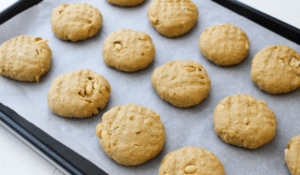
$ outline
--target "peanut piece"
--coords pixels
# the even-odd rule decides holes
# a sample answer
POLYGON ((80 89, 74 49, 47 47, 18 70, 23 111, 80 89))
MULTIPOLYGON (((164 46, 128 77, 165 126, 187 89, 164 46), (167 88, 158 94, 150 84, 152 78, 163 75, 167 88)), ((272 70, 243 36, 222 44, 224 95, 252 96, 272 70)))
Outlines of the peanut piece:
POLYGON ((144 120, 144 124, 145 124, 149 126, 151 126, 153 123, 150 121, 152 120, 146 119, 144 120))
POLYGON ((87 95, 91 95, 93 90, 92 86, 92 82, 91 82, 87 84, 86 89, 86 93, 87 95))
POLYGON ((184 170, 186 174, 194 174, 197 170, 197 166, 195 165, 187 165, 184 170))
POLYGON ((187 66, 186 65, 185 70, 189 72, 193 72, 197 70, 196 69, 194 66, 187 66))
POLYGON ((102 136, 102 132, 103 128, 101 123, 99 123, 98 125, 97 123, 96 130, 96 134, 101 140, 102 136))
POLYGON ((150 22, 154 25, 157 25, 159 21, 156 17, 150 16, 149 18, 150 22))
POLYGON ((246 41, 245 45, 245 49, 248 50, 250 46, 250 45, 249 41, 246 41))
POLYGON ((83 88, 79 93, 81 96, 85 96, 85 93, 83 88))
POLYGON ((216 111, 217 109, 217 111, 221 111, 226 108, 225 107, 224 105, 223 105, 217 105, 216 111))
POLYGON ((47 39, 43 39, 39 37, 36 37, 35 39, 35 43, 33 44, 37 45, 41 44, 45 44, 50 41, 47 39))
POLYGON ((110 145, 110 140, 109 133, 105 130, 103 131, 102 132, 102 138, 106 148, 107 146, 109 149, 110 145))
POLYGON ((123 47, 120 43, 116 43, 115 46, 115 48, 119 51, 121 51, 123 47))
POLYGON ((99 87, 99 83, 97 82, 93 82, 93 88, 96 89, 99 87))
POLYGON ((300 61, 295 58, 292 58, 290 62, 291 67, 292 66, 295 66, 296 68, 300 67, 300 61))

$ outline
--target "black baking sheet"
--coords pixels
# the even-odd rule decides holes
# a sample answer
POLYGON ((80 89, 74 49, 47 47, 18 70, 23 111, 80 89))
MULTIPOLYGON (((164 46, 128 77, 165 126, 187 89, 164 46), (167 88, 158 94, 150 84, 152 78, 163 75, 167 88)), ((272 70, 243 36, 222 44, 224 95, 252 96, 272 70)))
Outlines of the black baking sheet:
MULTIPOLYGON (((4 123, 15 131, 23 137, 34 146, 45 154, 52 159, 62 167, 72 174, 106 174, 106 173, 89 161, 56 140, 44 132, 43 131, 20 116, 12 110, 0 103, 0 118, 4 123)), ((300 31, 296 28, 265 14, 254 9, 239 2, 235 1, 213 0, 217 3, 226 7, 248 18, 285 37, 299 44, 300 40, 299 35, 300 31)), ((33 5, 34 5, 41 1, 29 0, 21 0, 0 14, 0 25, 15 15, 28 8, 33 5)))

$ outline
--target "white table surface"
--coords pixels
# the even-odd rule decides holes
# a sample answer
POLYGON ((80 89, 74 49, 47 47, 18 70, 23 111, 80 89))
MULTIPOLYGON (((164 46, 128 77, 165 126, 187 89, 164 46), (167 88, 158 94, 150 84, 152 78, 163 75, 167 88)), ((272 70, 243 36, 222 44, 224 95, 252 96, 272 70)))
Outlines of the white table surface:
POLYGON ((42 156, 38 152, 38 151, 31 147, 15 134, 0 121, 0 175, 63 175, 63 173, 54 165, 48 161, 42 156))
MULTIPOLYGON (((15 135, 10 130, 5 127, 0 123, 0 175, 31 175, 35 174, 40 175, 61 175, 67 172, 62 173, 63 170, 59 170, 57 166, 47 160, 42 156, 33 148, 19 138, 15 135)), ((300 1, 298 0, 238 0, 244 3, 279 19, 300 29, 300 1)), ((11 4, 17 0, 11 0, 7 1, 1 0, 0 3, 0 11, 1 11, 11 4)))
POLYGON ((237 0, 244 3, 252 7, 278 19, 287 23, 300 29, 300 11, 299 9, 300 5, 300 1, 298 0, 237 0))

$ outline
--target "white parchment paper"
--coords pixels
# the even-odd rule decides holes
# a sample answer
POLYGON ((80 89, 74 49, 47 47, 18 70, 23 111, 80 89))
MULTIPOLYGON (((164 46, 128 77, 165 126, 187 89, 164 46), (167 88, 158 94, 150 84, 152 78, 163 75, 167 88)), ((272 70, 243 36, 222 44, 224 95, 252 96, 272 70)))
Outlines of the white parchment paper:
POLYGON ((152 0, 147 0, 139 6, 132 8, 126 8, 110 5, 104 0, 91 0, 85 1, 95 6, 101 11, 104 19, 101 30, 93 37, 84 41, 74 43, 60 40, 53 33, 51 29, 50 17, 53 9, 62 3, 83 2, 83 0, 46 0, 13 18, 0 26, 0 44, 14 37, 21 35, 37 36, 49 39, 49 45, 53 52, 53 58, 50 71, 42 77, 40 83, 19 82, 0 76, 0 102, 9 107, 56 139, 80 154, 110 174, 117 175, 150 175, 157 174, 162 159, 168 153, 186 146, 198 146, 203 147, 214 153, 224 165, 226 174, 231 175, 243 174, 248 175, 262 174, 267 175, 288 175, 289 173, 284 161, 284 151, 289 139, 296 135, 300 134, 300 90, 284 95, 270 95, 259 90, 250 77, 251 61, 256 53, 268 45, 279 44, 287 45, 300 52, 300 47, 296 44, 209 0, 194 0, 199 10, 198 22, 191 32, 179 38, 167 38, 159 34, 151 25, 147 17, 147 10, 152 0), (133 103, 148 107, 161 115, 161 119, 164 124, 166 133, 166 141, 162 153, 152 160, 139 166, 133 167, 128 167, 117 164, 104 153, 98 142, 98 138, 95 133, 95 127, 101 120, 103 113, 118 105, 123 105, 133 103), (266 101, 269 107, 275 112, 278 122, 276 135, 272 141, 266 145, 255 150, 249 150, 229 145, 222 141, 216 134, 213 127, 213 111, 219 101, 226 97, 237 93, 250 94, 259 99, 266 101), (112 92, 105 110, 95 116, 87 119, 73 119, 63 118, 53 114, 48 107, 46 95, 52 82, 58 75, 83 68, 88 68, 104 76, 111 84, 112 92), (151 84, 151 74, 155 68, 173 60, 193 60, 203 65, 207 71, 212 81, 211 90, 208 98, 195 107, 184 109, 177 108, 160 99, 151 84), (146 69, 136 73, 125 73, 106 66, 102 58, 102 44, 108 34, 122 28, 127 28, 146 32, 152 37, 156 50, 156 55, 153 63, 146 69), (243 29, 247 34, 251 43, 249 55, 240 65, 233 67, 219 67, 204 58, 198 47, 198 39, 201 33, 208 27, 222 23, 232 23, 243 29))

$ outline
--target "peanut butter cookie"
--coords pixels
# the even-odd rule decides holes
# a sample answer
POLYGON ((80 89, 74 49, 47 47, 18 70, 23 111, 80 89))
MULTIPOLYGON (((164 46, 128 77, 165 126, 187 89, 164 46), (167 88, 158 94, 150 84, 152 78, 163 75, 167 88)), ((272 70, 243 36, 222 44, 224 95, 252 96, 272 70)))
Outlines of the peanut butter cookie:
POLYGON ((88 69, 81 69, 75 71, 66 73, 59 76, 53 81, 47 95, 48 103, 50 109, 56 114, 64 117, 77 118, 84 118, 92 116, 93 114, 97 114, 105 107, 108 100, 111 92, 111 88, 109 83, 104 77, 100 75, 95 72, 88 69))
POLYGON ((219 102, 214 111, 214 115, 213 120, 214 128, 218 136, 220 136, 222 140, 229 144, 250 149, 255 149, 266 144, 272 140, 276 133, 276 124, 277 122, 276 117, 273 111, 267 107, 267 105, 264 101, 256 99, 250 95, 239 94, 231 96, 225 98, 219 102))
POLYGON ((57 37, 63 40, 69 40, 73 41, 84 40, 96 34, 100 30, 102 23, 103 18, 99 10, 91 5, 86 3, 74 3, 72 4, 61 4, 53 10, 51 19, 52 29, 57 37))
POLYGON ((225 175, 225 172, 224 167, 220 160, 211 152, 201 147, 185 147, 178 150, 172 152, 166 155, 163 160, 159 169, 159 175, 187 175, 191 174, 196 175, 225 175))
POLYGON ((250 45, 249 39, 242 29, 232 24, 225 23, 207 28, 201 35, 199 39, 199 47, 204 56, 209 60, 220 66, 228 66, 237 64, 244 60, 248 54, 250 45))
POLYGON ((0 74, 4 76, 15 80, 22 81, 30 81, 39 82, 41 76, 49 71, 51 64, 52 56, 52 52, 47 44, 48 40, 47 39, 43 39, 39 37, 25 36, 18 36, 2 44, 0 48, 0 74))
POLYGON ((145 68, 153 61, 155 54, 155 49, 152 40, 149 35, 143 32, 140 32, 129 29, 121 29, 111 33, 105 40, 103 44, 103 48, 102 52, 104 61, 107 66, 113 67, 119 70, 127 72, 132 72, 140 70, 145 68))
POLYGON ((177 37, 185 34, 189 32, 195 25, 198 18, 198 10, 195 4, 190 0, 153 0, 148 9, 148 17, 152 26, 156 29, 159 33, 168 37, 177 37))
POLYGON ((284 158, 287 165, 290 171, 291 175, 300 175, 300 161, 299 163, 300 157, 300 135, 298 135, 289 140, 287 147, 285 150, 285 158, 284 158))
POLYGON ((258 52, 254 57, 252 62, 251 73, 251 78, 260 89, 270 94, 281 94, 290 92, 300 87, 300 55, 293 49, 287 46, 279 45, 273 45, 265 48, 258 52))
POLYGON ((145 1, 143 0, 107 0, 110 4, 114 4, 115 5, 129 7, 136 6, 142 3, 143 2, 145 1))
POLYGON ((104 151, 107 155, 118 163, 123 165, 130 166, 138 165, 143 163, 155 157, 160 153, 163 148, 165 140, 165 135, 164 126, 160 119, 160 116, 149 108, 134 104, 128 104, 124 106, 117 106, 111 109, 103 115, 102 122, 97 125, 96 129, 96 133, 99 138, 100 144, 104 151))
POLYGON ((152 75, 151 80, 152 84, 154 88, 162 99, 170 103, 175 106, 185 108, 197 105, 208 96, 210 89, 211 83, 210 79, 203 66, 194 61, 171 61, 155 69, 152 75))

